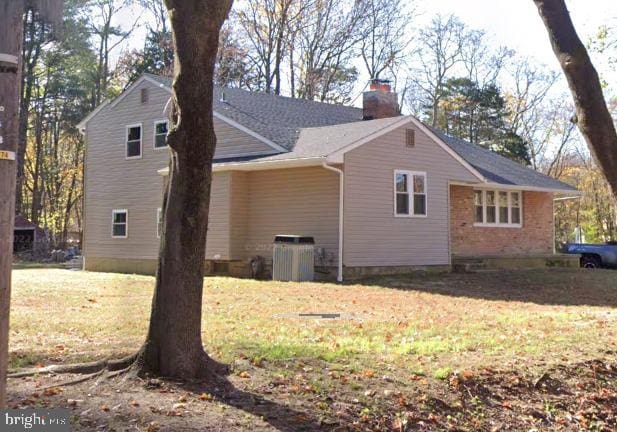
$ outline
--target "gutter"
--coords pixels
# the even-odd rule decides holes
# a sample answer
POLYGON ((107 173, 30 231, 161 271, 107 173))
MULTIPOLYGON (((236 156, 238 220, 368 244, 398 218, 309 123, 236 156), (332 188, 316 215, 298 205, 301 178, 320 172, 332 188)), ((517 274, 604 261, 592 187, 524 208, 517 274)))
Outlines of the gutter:
POLYGON ((341 169, 328 165, 327 161, 325 158, 321 160, 323 168, 336 172, 339 177, 339 216, 338 239, 338 267, 337 282, 343 282, 343 245, 344 237, 343 233, 344 223, 344 173, 341 169))
MULTIPOLYGON (((315 166, 321 166, 324 159, 323 157, 311 157, 307 158, 281 159, 258 161, 212 163, 212 172, 233 171, 252 171, 278 169, 302 167, 315 166)), ((169 174, 169 167, 157 170, 159 175, 165 176, 169 174)))
POLYGON ((533 186, 515 185, 503 184, 491 182, 479 183, 474 183, 455 181, 451 181, 450 185, 472 187, 480 189, 488 189, 509 190, 518 191, 541 192, 545 192, 564 195, 573 198, 578 197, 583 195, 582 191, 567 189, 548 188, 533 186))

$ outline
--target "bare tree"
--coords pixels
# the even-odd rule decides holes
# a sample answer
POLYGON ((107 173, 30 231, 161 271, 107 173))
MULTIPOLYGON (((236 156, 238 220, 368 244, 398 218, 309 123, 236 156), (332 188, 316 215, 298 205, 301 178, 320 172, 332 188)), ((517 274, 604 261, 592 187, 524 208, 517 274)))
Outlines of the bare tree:
POLYGON ((418 56, 419 66, 411 71, 412 80, 425 94, 431 107, 431 120, 432 126, 436 126, 438 121, 439 107, 448 75, 458 63, 462 62, 462 53, 466 31, 466 26, 456 17, 452 15, 445 17, 437 14, 429 26, 419 31, 419 51, 418 56))
POLYGON ((558 75, 550 70, 549 72, 545 66, 535 65, 526 58, 515 58, 507 68, 513 84, 511 91, 510 108, 512 115, 511 123, 514 130, 535 129, 534 127, 529 127, 528 122, 537 123, 538 116, 536 114, 544 104, 549 92, 554 86, 557 81, 558 75))
POLYGON ((93 0, 89 3, 92 11, 92 16, 90 26, 92 33, 96 38, 98 60, 96 86, 94 90, 93 101, 93 108, 99 105, 106 96, 111 76, 110 67, 110 56, 112 52, 124 42, 132 33, 138 24, 140 17, 136 18, 130 29, 125 30, 114 24, 119 14, 124 13, 134 0, 93 0))
POLYGON ((295 26, 295 22, 299 18, 308 3, 297 0, 247 0, 244 7, 235 12, 237 19, 252 47, 249 55, 260 74, 263 84, 264 91, 280 94, 282 86, 282 67, 289 38, 290 29, 295 26))
POLYGON ((360 43, 360 53, 370 79, 376 79, 387 70, 396 68, 397 64, 401 62, 407 54, 407 49, 413 40, 409 35, 410 24, 413 18, 414 9, 405 10, 410 7, 406 1, 400 0, 365 0, 366 14, 362 24, 362 33, 363 37, 360 43))
POLYGON ((248 90, 259 90, 259 80, 258 75, 248 59, 249 55, 249 50, 236 36, 234 27, 227 21, 221 30, 220 34, 215 73, 215 83, 220 86, 231 87, 244 88, 248 90))
POLYGON ((486 86, 495 84, 507 60, 512 57, 513 51, 503 46, 495 49, 490 46, 486 39, 487 37, 485 32, 481 30, 469 30, 463 34, 463 42, 461 46, 461 61, 468 79, 476 83, 480 89, 486 88, 486 86))
POLYGON ((555 54, 565 74, 573 97, 577 115, 575 120, 590 149, 611 187, 613 193, 617 198, 617 134, 614 123, 605 100, 600 80, 586 49, 577 34, 568 11, 564 0, 534 0, 548 33, 555 54))
POLYGON ((160 33, 166 34, 170 31, 169 26, 169 22, 165 5, 163 0, 138 0, 140 5, 149 12, 154 20, 154 26, 147 24, 150 30, 160 33))
POLYGON ((317 99, 323 101, 329 100, 333 101, 331 92, 336 88, 339 102, 347 100, 353 88, 353 84, 357 75, 357 70, 351 65, 359 41, 363 38, 361 27, 362 21, 366 13, 366 4, 362 2, 357 2, 349 4, 335 0, 314 0, 310 8, 304 10, 302 20, 303 25, 298 29, 295 47, 297 61, 292 72, 295 74, 297 96, 306 99, 317 99))

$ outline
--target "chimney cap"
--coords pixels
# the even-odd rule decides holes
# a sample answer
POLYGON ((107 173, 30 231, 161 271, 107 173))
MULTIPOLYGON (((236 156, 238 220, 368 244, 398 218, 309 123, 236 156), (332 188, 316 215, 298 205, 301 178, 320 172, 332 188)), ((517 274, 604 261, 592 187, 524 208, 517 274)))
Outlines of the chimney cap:
POLYGON ((373 78, 369 80, 370 84, 390 84, 392 81, 393 80, 377 78, 373 78))
POLYGON ((391 88, 390 81, 391 80, 374 78, 370 80, 370 91, 377 91, 385 93, 391 93, 391 88))

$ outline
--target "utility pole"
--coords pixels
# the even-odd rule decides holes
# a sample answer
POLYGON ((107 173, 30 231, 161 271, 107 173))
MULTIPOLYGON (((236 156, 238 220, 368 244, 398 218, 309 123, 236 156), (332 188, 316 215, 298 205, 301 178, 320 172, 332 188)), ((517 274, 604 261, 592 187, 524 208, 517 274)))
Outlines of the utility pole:
POLYGON ((11 282, 15 201, 16 169, 16 155, 18 139, 18 117, 21 76, 21 59, 23 35, 23 16, 27 7, 35 9, 42 18, 56 24, 61 23, 63 0, 0 0, 0 409, 6 408, 6 379, 8 364, 8 347, 11 282))
POLYGON ((20 63, 23 28, 23 16, 25 5, 23 0, 0 0, 0 408, 6 408, 6 379, 8 363, 8 346, 11 285, 12 259, 16 174, 16 155, 18 139, 18 117, 20 86, 20 63))

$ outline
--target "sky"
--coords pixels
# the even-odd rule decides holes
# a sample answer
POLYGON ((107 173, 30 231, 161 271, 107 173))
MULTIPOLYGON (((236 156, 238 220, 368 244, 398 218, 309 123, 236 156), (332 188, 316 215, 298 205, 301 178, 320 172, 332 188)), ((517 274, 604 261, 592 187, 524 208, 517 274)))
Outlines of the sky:
MULTIPOLYGON (((532 57, 544 64, 555 69, 559 67, 550 45, 546 30, 541 20, 533 0, 417 0, 418 8, 421 14, 418 19, 422 24, 430 21, 431 17, 438 13, 446 15, 451 14, 457 15, 464 22, 473 28, 486 30, 487 34, 500 44, 516 50, 520 55, 532 57)), ((617 24, 617 0, 567 0, 567 4, 575 26, 580 37, 585 43, 596 34, 600 26, 610 24, 617 24)))
MULTIPOLYGON (((559 70, 559 65, 552 51, 546 31, 532 0, 409 0, 418 13, 412 25, 416 28, 424 26, 437 14, 447 15, 454 14, 471 28, 484 30, 491 41, 497 46, 506 46, 517 51, 521 57, 529 57, 553 70, 559 70)), ((566 0, 577 31, 585 44, 595 36, 602 25, 612 25, 617 29, 617 0, 566 0)), ((603 56, 596 53, 589 53, 604 79, 617 84, 617 71, 611 69, 605 64, 603 56)), ((145 25, 135 32, 130 42, 132 48, 142 48, 145 35, 145 25)), ((122 19, 122 25, 130 26, 135 18, 133 13, 127 13, 122 19)))

